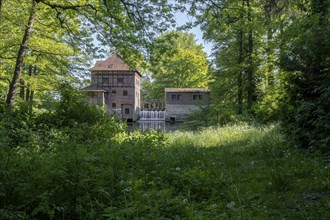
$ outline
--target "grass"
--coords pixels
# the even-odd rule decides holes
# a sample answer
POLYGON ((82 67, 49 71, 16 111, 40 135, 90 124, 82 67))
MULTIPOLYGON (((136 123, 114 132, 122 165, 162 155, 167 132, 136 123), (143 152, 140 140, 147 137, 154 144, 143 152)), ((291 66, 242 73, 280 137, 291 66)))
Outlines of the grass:
POLYGON ((171 133, 152 133, 142 134, 138 132, 122 133, 103 145, 94 146, 76 145, 69 140, 60 142, 51 149, 39 151, 30 149, 1 151, 1 160, 6 162, 0 165, 0 173, 3 178, 0 184, 0 201, 3 207, 0 211, 0 217, 7 219, 213 219, 330 219, 330 184, 329 160, 324 156, 310 154, 305 151, 297 149, 284 139, 276 125, 264 126, 232 125, 234 126, 206 128, 196 132, 179 131, 171 133))
POLYGON ((181 196, 186 201, 184 206, 187 212, 191 214, 188 218, 201 219, 216 219, 220 218, 249 219, 330 219, 330 199, 329 180, 330 174, 328 165, 323 157, 308 154, 291 146, 280 133, 277 126, 255 127, 244 125, 238 125, 219 128, 209 128, 195 132, 177 132, 169 134, 170 145, 161 157, 162 169, 170 170, 172 178, 160 175, 161 171, 156 175, 162 178, 166 188, 170 188, 174 191, 172 195, 181 196))
POLYGON ((292 146, 284 138, 279 131, 278 126, 261 126, 235 125, 233 126, 209 128, 194 132, 180 131, 167 134, 168 145, 161 149, 149 150, 149 156, 136 164, 131 174, 130 190, 127 194, 130 208, 134 207, 129 218, 144 219, 144 217, 155 219, 330 219, 330 198, 329 181, 330 175, 327 161, 321 156, 311 155, 292 146), (143 205, 135 205, 142 200, 143 205))

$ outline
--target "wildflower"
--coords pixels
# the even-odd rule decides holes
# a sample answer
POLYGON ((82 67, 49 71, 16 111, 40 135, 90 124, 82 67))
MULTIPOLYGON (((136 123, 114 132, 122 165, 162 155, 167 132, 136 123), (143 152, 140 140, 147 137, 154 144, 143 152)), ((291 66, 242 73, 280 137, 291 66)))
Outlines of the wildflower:
POLYGON ((233 201, 231 201, 231 202, 227 204, 227 208, 233 208, 235 206, 235 202, 233 201))
POLYGON ((125 188, 123 191, 125 192, 129 192, 133 189, 130 187, 125 188))
POLYGON ((180 167, 176 167, 175 171, 176 170, 178 172, 182 171, 181 170, 180 167))

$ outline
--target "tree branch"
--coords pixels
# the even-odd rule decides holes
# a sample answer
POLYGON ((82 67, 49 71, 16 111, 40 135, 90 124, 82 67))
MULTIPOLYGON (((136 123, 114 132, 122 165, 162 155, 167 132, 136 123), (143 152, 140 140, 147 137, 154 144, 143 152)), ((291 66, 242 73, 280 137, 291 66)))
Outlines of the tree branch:
POLYGON ((16 59, 18 57, 15 56, 11 57, 7 57, 0 55, 0 58, 3 59, 11 60, 12 59, 16 59))
POLYGON ((10 85, 11 80, 8 78, 4 77, 0 77, 0 81, 7 81, 10 85))
POLYGON ((235 10, 242 11, 242 9, 240 8, 232 7, 228 7, 221 5, 220 5, 216 3, 212 0, 208 0, 211 4, 212 5, 208 4, 206 1, 205 4, 209 5, 207 6, 211 6, 211 5, 215 7, 218 9, 225 10, 223 9, 235 10))
POLYGON ((68 54, 62 53, 56 53, 47 51, 41 50, 30 48, 31 52, 36 54, 37 56, 43 54, 55 55, 62 56, 69 56, 68 54))
POLYGON ((91 4, 77 5, 64 5, 53 3, 51 3, 45 0, 34 0, 38 3, 40 3, 40 2, 54 9, 59 8, 65 10, 78 10, 79 8, 88 7, 89 7, 95 11, 97 11, 95 7, 91 4))

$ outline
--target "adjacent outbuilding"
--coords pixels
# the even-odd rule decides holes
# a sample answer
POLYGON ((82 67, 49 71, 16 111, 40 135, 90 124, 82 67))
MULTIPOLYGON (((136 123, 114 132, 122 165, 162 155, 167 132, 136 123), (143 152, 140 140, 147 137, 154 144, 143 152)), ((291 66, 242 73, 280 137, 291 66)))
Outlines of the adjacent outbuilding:
POLYGON ((210 91, 206 89, 200 88, 165 88, 166 117, 165 117, 166 121, 175 122, 183 121, 191 114, 199 110, 203 106, 209 103, 209 97, 210 91))

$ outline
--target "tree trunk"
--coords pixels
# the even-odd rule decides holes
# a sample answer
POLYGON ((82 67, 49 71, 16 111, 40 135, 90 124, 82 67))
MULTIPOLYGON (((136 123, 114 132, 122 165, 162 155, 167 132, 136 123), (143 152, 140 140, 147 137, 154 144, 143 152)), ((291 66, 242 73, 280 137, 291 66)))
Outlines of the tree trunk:
POLYGON ((30 97, 28 101, 29 103, 29 114, 31 114, 33 109, 33 103, 34 91, 31 91, 30 93, 30 97))
POLYGON ((238 100, 238 114, 242 114, 243 112, 243 75, 243 70, 241 66, 243 59, 243 33, 241 29, 238 34, 239 53, 238 60, 238 64, 240 67, 240 69, 238 73, 237 80, 238 91, 237 96, 238 100))
MULTIPOLYGON (((3 1, 1 0, 0 1, 0 19, 1 17, 1 13, 2 5, 3 1)), ((1 18, 0 20, 1 22, 1 18)))
MULTIPOLYGON (((2 0, 0 0, 0 16, 1 18, 1 14, 2 4, 2 0)), ((0 21, 1 21, 1 20, 0 19, 0 21)))
POLYGON ((270 44, 273 39, 274 28, 272 26, 273 22, 273 18, 275 18, 279 11, 280 11, 278 7, 278 2, 273 0, 274 1, 268 1, 264 6, 266 22, 267 22, 266 26, 268 27, 267 30, 267 37, 266 58, 266 66, 267 66, 265 78, 264 77, 265 83, 265 93, 267 93, 268 89, 273 87, 275 83, 274 66, 275 61, 274 60, 273 55, 274 57, 274 47, 270 44))
MULTIPOLYGON (((29 84, 29 98, 27 100, 29 104, 29 112, 31 115, 33 108, 33 104, 34 92, 29 84)), ((33 68, 33 75, 32 72, 32 65, 31 67, 31 74, 30 76, 34 75, 35 77, 37 74, 37 68, 35 65, 33 68)))
POLYGON ((9 86, 9 90, 7 95, 6 102, 8 106, 12 107, 14 103, 18 85, 21 75, 22 69, 25 53, 27 49, 27 45, 29 40, 36 14, 35 9, 36 5, 34 1, 33 4, 26 29, 18 52, 14 71, 13 77, 9 86))
MULTIPOLYGON (((274 74, 274 70, 273 63, 275 62, 273 58, 273 48, 269 45, 270 43, 273 39, 273 30, 272 28, 268 28, 267 39, 267 45, 268 43, 267 52, 267 74, 265 78, 266 82, 266 92, 270 86, 271 89, 274 85, 274 78, 275 80, 274 74)), ((271 21, 272 20, 268 21, 271 22, 271 21)))
MULTIPOLYGON (((242 68, 241 64, 242 64, 244 60, 243 41, 243 31, 241 27, 238 32, 238 50, 239 54, 238 55, 238 59, 239 71, 237 75, 237 88, 238 86, 237 95, 237 112, 239 115, 243 113, 243 78, 244 68, 242 68)), ((245 0, 242 0, 242 10, 240 15, 240 19, 243 20, 244 16, 243 9, 244 11, 245 4, 245 0)))
MULTIPOLYGON (((255 90, 255 86, 253 72, 253 61, 252 57, 253 51, 253 34, 251 26, 248 35, 248 61, 247 80, 248 80, 247 87, 247 109, 250 113, 251 112, 252 106, 254 99, 255 93, 254 95, 255 90)), ((250 0, 247 0, 248 16, 248 22, 250 26, 252 21, 250 10, 250 0)))
POLYGON ((25 84, 23 79, 21 79, 20 82, 20 95, 19 93, 20 98, 24 99, 25 93, 25 85, 23 84, 25 84))
MULTIPOLYGON (((25 100, 29 101, 30 97, 30 84, 28 84, 27 87, 25 100)), ((31 65, 29 65, 28 75, 31 77, 32 75, 32 70, 33 66, 31 65)))

